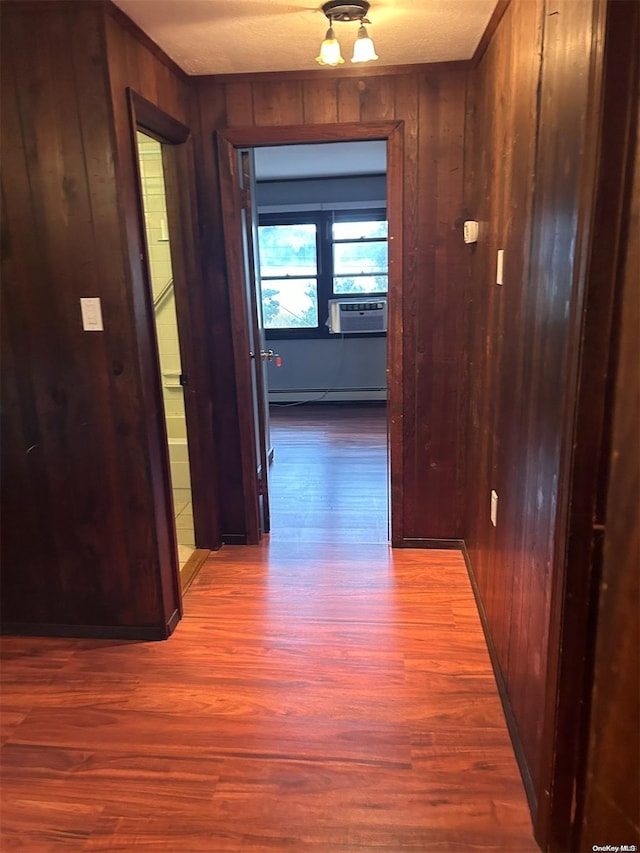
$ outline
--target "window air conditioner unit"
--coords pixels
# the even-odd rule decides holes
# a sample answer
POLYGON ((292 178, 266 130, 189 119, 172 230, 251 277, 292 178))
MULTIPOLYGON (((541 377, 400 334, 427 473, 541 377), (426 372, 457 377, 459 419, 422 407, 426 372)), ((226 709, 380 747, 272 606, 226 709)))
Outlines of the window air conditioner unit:
POLYGON ((387 332, 387 302, 386 298, 344 299, 335 299, 329 300, 329 317, 328 321, 329 331, 332 334, 374 333, 387 332))

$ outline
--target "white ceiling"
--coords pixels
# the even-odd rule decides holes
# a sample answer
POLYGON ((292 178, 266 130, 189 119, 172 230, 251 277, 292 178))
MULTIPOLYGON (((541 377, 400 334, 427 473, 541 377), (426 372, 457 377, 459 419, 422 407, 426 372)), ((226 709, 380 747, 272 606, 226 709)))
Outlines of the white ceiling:
MULTIPOLYGON (((308 70, 321 67, 315 62, 328 22, 317 0, 113 0, 123 11, 188 74, 195 75, 308 70)), ((496 0, 372 0, 367 28, 379 56, 376 66, 397 65, 471 59, 496 5, 496 0)), ((358 27, 358 22, 345 23, 335 22, 334 27, 347 67, 358 27)))
POLYGON ((321 178, 343 175, 356 176, 361 175, 382 174, 386 173, 386 142, 381 141, 311 144, 255 148, 255 175, 260 181, 304 178, 321 178))

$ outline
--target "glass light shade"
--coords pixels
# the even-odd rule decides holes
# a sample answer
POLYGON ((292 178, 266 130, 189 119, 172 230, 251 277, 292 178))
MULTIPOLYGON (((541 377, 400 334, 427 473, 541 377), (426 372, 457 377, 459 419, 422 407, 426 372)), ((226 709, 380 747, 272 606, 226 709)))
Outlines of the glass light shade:
POLYGON ((372 40, 368 36, 366 28, 361 24, 358 33, 357 38, 354 44, 354 49, 353 56, 351 60, 354 63, 371 61, 379 58, 376 54, 372 40))
POLYGON ((339 42, 335 39, 335 35, 332 26, 327 31, 325 38, 321 45, 320 54, 316 59, 319 64, 333 66, 344 63, 344 60, 341 55, 339 42))

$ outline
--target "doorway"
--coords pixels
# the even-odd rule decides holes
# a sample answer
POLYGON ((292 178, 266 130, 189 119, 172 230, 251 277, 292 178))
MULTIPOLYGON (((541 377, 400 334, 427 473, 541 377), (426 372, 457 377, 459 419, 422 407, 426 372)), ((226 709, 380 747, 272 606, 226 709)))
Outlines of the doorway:
POLYGON ((149 274, 153 300, 153 312, 161 377, 163 402, 169 457, 169 465, 179 566, 181 572, 196 550, 187 425, 183 390, 184 374, 180 357, 180 343, 168 222, 167 205, 161 143, 138 129, 137 141, 149 274))
POLYGON ((255 147, 255 202, 258 229, 257 276, 267 348, 277 354, 266 361, 265 379, 270 411, 269 480, 272 540, 303 536, 309 541, 320 540, 330 531, 334 541, 388 542, 388 448, 386 424, 387 373, 386 308, 388 289, 388 244, 386 200, 386 141, 370 141, 255 147), (334 312, 338 306, 357 331, 349 332, 339 328, 334 312))
POLYGON ((135 234, 136 277, 133 300, 140 332, 143 403, 152 455, 149 470, 154 490, 154 520, 164 583, 172 586, 178 596, 187 588, 211 549, 220 546, 215 438, 210 421, 213 392, 203 341, 207 335, 205 303, 199 268, 200 247, 197 223, 193 149, 190 128, 128 88, 131 137, 136 194, 130 207, 135 234))
POLYGON ((249 544, 259 542, 261 537, 259 502, 263 487, 257 475, 258 463, 255 450, 255 429, 249 414, 252 410, 251 390, 254 383, 252 375, 256 368, 248 330, 246 247, 251 238, 252 220, 246 213, 250 208, 251 188, 244 182, 238 152, 262 147, 343 141, 384 141, 387 153, 388 286, 388 315, 386 368, 388 387, 387 420, 389 443, 391 539, 394 544, 402 543, 402 421, 403 378, 402 373, 402 226, 402 122, 391 121, 371 123, 347 123, 336 126, 323 125, 298 127, 257 127, 219 131, 217 135, 225 249, 227 264, 230 310, 234 329, 233 346, 235 385, 239 412, 248 413, 240 419, 239 439, 242 449, 238 482, 242 482, 242 494, 245 534, 242 539, 249 544))

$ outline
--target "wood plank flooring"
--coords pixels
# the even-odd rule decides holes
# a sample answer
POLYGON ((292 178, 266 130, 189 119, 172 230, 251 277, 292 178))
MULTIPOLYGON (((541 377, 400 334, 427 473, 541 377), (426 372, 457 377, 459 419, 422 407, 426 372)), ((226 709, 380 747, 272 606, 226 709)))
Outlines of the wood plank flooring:
MULTIPOLYGON (((210 556, 185 596, 185 617, 170 640, 158 643, 12 638, 2 639, 2 848, 29 851, 207 851, 313 851, 319 853, 434 851, 535 851, 529 817, 463 560, 458 552, 393 550, 383 541, 350 542, 332 513, 331 529, 322 530, 320 509, 311 512, 307 498, 302 524, 283 524, 291 509, 281 505, 278 531, 258 547, 226 547, 210 556)), ((313 481, 312 476, 284 472, 283 479, 313 481)), ((320 441, 308 466, 320 465, 320 441)))
POLYGON ((388 464, 386 410, 384 406, 373 404, 367 406, 315 405, 271 407, 271 433, 275 454, 269 473, 269 488, 272 520, 271 539, 314 543, 327 541, 349 543, 373 542, 386 543, 389 539, 388 506, 388 464))

